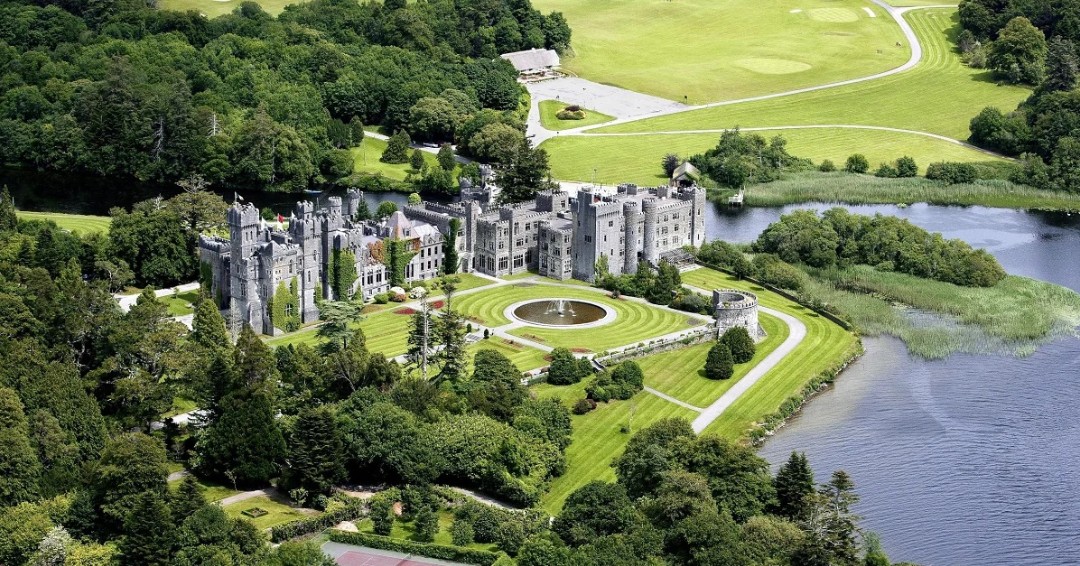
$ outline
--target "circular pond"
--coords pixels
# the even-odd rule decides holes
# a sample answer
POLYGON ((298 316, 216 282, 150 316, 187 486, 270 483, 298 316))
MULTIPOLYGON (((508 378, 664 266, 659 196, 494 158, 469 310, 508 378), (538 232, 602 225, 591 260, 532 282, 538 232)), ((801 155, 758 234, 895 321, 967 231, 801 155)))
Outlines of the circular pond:
POLYGON ((513 305, 510 309, 513 317, 519 320, 533 324, 547 326, 573 326, 605 323, 614 318, 614 312, 607 308, 597 303, 579 300, 554 298, 529 301, 513 305))

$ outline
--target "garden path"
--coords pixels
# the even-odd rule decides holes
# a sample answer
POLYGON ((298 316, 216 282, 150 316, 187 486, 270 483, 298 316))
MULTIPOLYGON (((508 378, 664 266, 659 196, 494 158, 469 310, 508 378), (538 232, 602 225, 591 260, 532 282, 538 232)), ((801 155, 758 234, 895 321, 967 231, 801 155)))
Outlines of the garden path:
MULTIPOLYGON (((779 311, 759 305, 759 310, 780 319, 789 327, 789 334, 783 343, 761 361, 712 404, 704 409, 701 413, 692 423, 693 430, 697 433, 701 433, 727 409, 799 345, 806 336, 807 332, 806 326, 795 317, 779 311)), ((687 285, 682 285, 687 289, 704 294, 710 294, 703 289, 687 285)))

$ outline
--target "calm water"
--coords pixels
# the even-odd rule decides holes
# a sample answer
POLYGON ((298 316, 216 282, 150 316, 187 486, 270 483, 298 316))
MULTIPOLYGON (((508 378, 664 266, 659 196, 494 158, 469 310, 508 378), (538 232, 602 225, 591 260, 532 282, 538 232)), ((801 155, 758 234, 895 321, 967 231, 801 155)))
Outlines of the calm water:
MULTIPOLYGON (((1030 358, 955 355, 944 361, 930 362, 909 357, 902 343, 892 338, 864 339, 867 354, 845 372, 834 388, 816 397, 795 420, 775 435, 759 452, 775 465, 784 461, 791 450, 806 451, 820 481, 837 468, 852 473, 862 500, 857 510, 865 516, 864 526, 879 533, 891 558, 931 566, 1080 564, 1080 470, 1075 465, 1080 455, 1080 413, 1075 402, 1080 396, 1080 339, 1068 338, 1046 345, 1030 358)), ((925 228, 990 250, 1009 272, 1054 282, 1080 291, 1080 217, 990 209, 917 205, 902 209, 881 206, 847 207, 863 214, 878 212, 904 217, 925 228)), ((734 215, 713 211, 710 236, 745 242, 753 239, 782 213, 799 207, 780 209, 749 209, 734 215)))
MULTIPOLYGON (((864 526, 879 533, 891 558, 932 566, 1033 565, 1080 564, 1080 442, 1080 413, 1074 401, 1080 397, 1080 339, 1069 338, 1047 345, 1028 358, 958 355, 934 363, 909 357, 901 342, 888 338, 865 339, 867 354, 845 372, 833 388, 815 398, 800 415, 762 447, 761 454, 775 464, 783 461, 791 450, 806 451, 820 480, 841 467, 853 475, 862 499, 857 511, 865 515, 864 526)), ((1009 272, 1057 283, 1080 291, 1080 215, 1043 214, 974 207, 938 207, 915 205, 904 209, 888 206, 848 206, 854 212, 892 214, 952 238, 961 238, 994 254, 1009 272)), ((8 183, 21 209, 106 214, 111 206, 127 206, 146 197, 174 195, 176 187, 146 185, 117 191, 113 182, 0 171, 0 184, 8 183)), ((829 209, 829 205, 726 211, 718 207, 708 214, 709 237, 748 243, 781 214, 797 208, 829 209)), ((298 195, 251 192, 242 195, 259 206, 287 213, 298 195)), ((384 199, 404 203, 405 194, 367 194, 372 208, 384 199)))

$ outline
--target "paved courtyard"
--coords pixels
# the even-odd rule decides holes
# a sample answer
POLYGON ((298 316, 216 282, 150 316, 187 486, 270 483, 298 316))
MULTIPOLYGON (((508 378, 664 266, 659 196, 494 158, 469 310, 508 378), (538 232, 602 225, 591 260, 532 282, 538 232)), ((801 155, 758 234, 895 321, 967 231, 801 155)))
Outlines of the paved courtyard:
POLYGON ((688 108, 683 104, 669 100, 575 77, 564 77, 525 85, 531 96, 533 106, 531 110, 527 134, 535 135, 534 144, 538 144, 545 139, 554 136, 554 132, 549 132, 540 126, 537 105, 542 100, 557 100, 571 104, 578 104, 588 109, 612 116, 617 119, 643 117, 660 112, 688 108))

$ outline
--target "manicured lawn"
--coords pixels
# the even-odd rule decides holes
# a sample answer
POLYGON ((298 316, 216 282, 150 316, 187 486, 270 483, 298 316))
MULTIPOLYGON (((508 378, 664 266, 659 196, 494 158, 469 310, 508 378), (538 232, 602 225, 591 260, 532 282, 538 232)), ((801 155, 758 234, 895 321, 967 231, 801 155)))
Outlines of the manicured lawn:
MULTIPOLYGON (((698 415, 692 411, 649 394, 641 392, 629 400, 600 404, 594 411, 582 416, 572 415, 573 440, 566 450, 567 470, 564 475, 553 480, 549 490, 542 498, 541 505, 548 513, 557 514, 566 498, 574 491, 592 480, 614 480, 612 461, 622 453, 625 445, 633 433, 663 418, 678 417, 690 421, 698 415), (621 432, 620 427, 630 425, 630 433, 621 432)), ((548 387, 537 390, 541 396, 561 395, 563 389, 570 389, 578 395, 574 399, 584 397, 581 385, 564 388, 548 387)))
POLYGON ((903 64, 911 53, 901 33, 895 22, 876 6, 851 0, 779 0, 764 3, 751 0, 610 0, 603 2, 584 2, 580 0, 536 0, 533 5, 543 12, 563 11, 573 31, 572 55, 563 56, 563 67, 585 78, 682 102, 698 103, 747 97, 873 74, 903 64), (864 5, 876 13, 872 19, 863 9, 864 5))
POLYGON ((588 287, 593 286, 589 282, 576 279, 572 279, 560 280, 544 276, 540 276, 537 272, 524 271, 510 275, 501 276, 500 279, 511 281, 533 278, 537 281, 542 282, 583 286, 588 287))
MULTIPOLYGON (((178 11, 194 10, 210 18, 230 13, 242 4, 242 0, 161 0, 157 5, 159 9, 178 11)), ((259 0, 258 4, 269 14, 278 15, 287 5, 301 3, 303 1, 293 0, 259 0)))
MULTIPOLYGON (((358 325, 364 332, 369 351, 382 353, 389 358, 404 354, 407 348, 408 323, 410 316, 393 312, 400 309, 400 305, 395 305, 394 310, 386 310, 366 316, 358 325)), ((268 339, 266 343, 272 347, 304 343, 314 346, 319 340, 316 335, 317 328, 313 327, 304 330, 278 337, 268 339)))
POLYGON ((725 392, 786 339, 789 333, 788 326, 775 317, 760 312, 759 320, 769 337, 758 343, 754 359, 746 363, 736 365, 732 378, 725 380, 710 380, 704 376, 704 366, 711 342, 647 357, 637 361, 644 373, 646 385, 694 406, 703 408, 714 402, 725 392))
MULTIPOLYGON (((388 178, 401 181, 405 179, 407 174, 412 170, 408 163, 398 164, 383 163, 379 160, 387 145, 387 141, 374 138, 368 134, 358 147, 351 148, 354 158, 354 171, 359 172, 378 173, 388 178)), ((438 162, 435 154, 422 151, 423 158, 429 167, 438 166, 438 162)), ((410 148, 409 152, 410 156, 412 152, 410 148)))
POLYGON ((807 334, 803 341, 765 377, 743 395, 704 431, 737 440, 760 418, 776 411, 784 400, 796 393, 811 379, 823 371, 836 365, 856 345, 856 337, 823 317, 796 303, 728 275, 710 269, 699 269, 682 274, 683 283, 706 289, 719 288, 742 289, 756 293, 761 305, 785 312, 801 320, 807 327, 807 334))
POLYGON ((313 514, 304 512, 264 496, 259 496, 229 505, 223 508, 230 517, 247 519, 260 529, 266 529, 303 518, 313 516, 313 514), (268 514, 255 518, 242 514, 243 511, 256 507, 268 512, 268 514))
POLYGON ((584 119, 578 120, 563 120, 558 118, 556 114, 568 105, 562 102, 551 100, 545 100, 538 103, 542 125, 549 130, 562 130, 599 124, 612 120, 612 117, 592 110, 584 109, 585 113, 584 119))
POLYGON ((190 291, 158 298, 167 305, 169 316, 182 316, 194 313, 194 305, 197 301, 199 297, 198 291, 190 291))
MULTIPOLYGON (((459 292, 484 286, 493 284, 493 281, 484 277, 481 277, 471 273, 459 273, 452 276, 459 280, 456 287, 456 292, 459 292)), ((440 294, 442 293, 436 290, 435 294, 440 294)))
POLYGON ((26 211, 16 211, 19 220, 50 220, 54 222, 61 228, 73 232, 85 234, 90 233, 100 233, 107 232, 111 223, 111 217, 58 213, 49 213, 26 211))
MULTIPOLYGON (((950 38, 959 30, 955 9, 930 9, 911 12, 905 15, 924 47, 923 58, 915 68, 885 78, 829 89, 749 103, 718 107, 603 128, 598 131, 624 132, 675 131, 726 128, 737 126, 749 127, 815 124, 860 124, 892 127, 937 133, 957 139, 967 139, 969 121, 984 106, 995 106, 1009 112, 1031 92, 1028 88, 995 84, 988 71, 963 66, 950 38)), ((911 137, 913 148, 926 143, 925 139, 911 137)), ((870 151, 869 147, 853 147, 847 152, 870 151)))
MULTIPOLYGON (((631 182, 651 187, 666 181, 660 164, 662 157, 670 152, 685 157, 700 153, 716 145, 721 133, 700 133, 695 134, 654 134, 634 136, 600 136, 592 135, 557 137, 546 141, 541 145, 550 154, 553 177, 562 180, 592 180, 595 172, 597 182, 612 183, 631 182)), ((871 164, 871 174, 881 162, 893 163, 897 158, 906 155, 914 158, 922 172, 929 163, 941 161, 978 162, 1003 160, 989 154, 951 142, 911 133, 837 128, 816 129, 786 129, 752 132, 768 139, 781 135, 787 142, 788 152, 798 157, 810 159, 816 164, 828 158, 841 170, 848 155, 861 152, 871 164)))
POLYGON ((161 416, 164 418, 172 417, 184 413, 195 410, 197 407, 195 401, 179 396, 174 396, 173 403, 169 411, 161 416))
POLYGON ((611 307, 616 311, 617 319, 601 328, 569 329, 526 327, 513 330, 511 334, 538 341, 553 347, 586 348, 597 353, 611 347, 626 345, 690 327, 690 320, 687 316, 670 312, 628 300, 614 300, 607 297, 605 293, 590 290, 529 283, 519 283, 477 293, 455 300, 456 307, 482 324, 493 327, 509 323, 503 312, 509 305, 518 301, 556 297, 591 300, 611 307))

